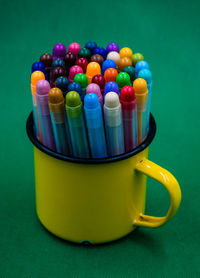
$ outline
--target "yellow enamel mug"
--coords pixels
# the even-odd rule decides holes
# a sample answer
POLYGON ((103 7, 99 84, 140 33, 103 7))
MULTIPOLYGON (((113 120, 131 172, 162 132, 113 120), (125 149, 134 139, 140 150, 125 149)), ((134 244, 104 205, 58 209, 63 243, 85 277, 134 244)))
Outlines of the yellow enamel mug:
POLYGON ((33 118, 31 113, 27 121, 27 133, 34 146, 35 177, 36 193, 36 204, 37 214, 42 224, 51 232, 61 238, 78 243, 89 243, 100 244, 118 239, 133 231, 138 226, 142 226, 156 228, 168 222, 175 214, 180 204, 181 198, 181 193, 179 185, 173 175, 166 170, 148 160, 148 148, 155 135, 156 129, 154 118, 151 115, 149 133, 147 138, 139 147, 132 151, 119 156, 103 159, 92 159, 88 160, 70 157, 65 156, 54 152, 42 145, 36 138, 33 131, 33 118), (157 217, 145 215, 146 181, 147 176, 159 181, 167 190, 170 196, 171 204, 166 216, 162 217, 157 217))

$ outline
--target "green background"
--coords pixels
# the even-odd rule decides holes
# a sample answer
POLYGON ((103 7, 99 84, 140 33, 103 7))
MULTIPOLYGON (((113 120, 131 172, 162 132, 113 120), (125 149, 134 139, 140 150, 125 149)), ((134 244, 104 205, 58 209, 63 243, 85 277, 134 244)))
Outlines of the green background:
MULTIPOLYGON (((199 21, 200 1, 134 1, 130 0, 118 1, 54 1, 23 1, 1 1, 0 21, 1 25, 1 41, 0 45, 1 59, 1 94, 0 111, 1 115, 0 158, 1 171, 0 200, 0 277, 172 277, 199 277, 200 218, 199 158, 199 140, 200 130, 199 109, 200 93, 199 89, 200 73, 199 67, 200 55, 199 47, 200 41, 200 26, 199 21), (43 52, 51 52, 54 44, 61 42, 67 45, 75 40, 83 46, 90 39, 97 41, 98 45, 104 46, 113 41, 119 43, 120 47, 129 46, 136 52, 141 52, 149 63, 153 74, 153 88, 152 111, 157 123, 157 134, 150 148, 149 159, 172 172, 179 181, 182 191, 182 201, 179 211, 172 221, 158 229, 140 228, 125 238, 110 244, 92 247, 80 246, 60 240, 47 232, 40 224, 36 216, 35 207, 33 157, 32 146, 26 135, 25 126, 27 117, 31 110, 30 73, 31 65, 43 52)), ((147 213, 158 216, 165 214, 169 205, 169 200, 166 192, 156 181, 148 180, 147 201, 147 213)))

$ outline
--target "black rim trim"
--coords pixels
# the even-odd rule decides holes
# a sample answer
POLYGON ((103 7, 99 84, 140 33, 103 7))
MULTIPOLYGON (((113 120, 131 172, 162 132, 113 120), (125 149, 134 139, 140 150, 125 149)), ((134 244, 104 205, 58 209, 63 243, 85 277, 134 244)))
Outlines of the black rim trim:
POLYGON ((123 160, 131 157, 137 154, 142 151, 150 145, 155 136, 156 132, 156 125, 155 120, 152 114, 150 116, 150 120, 149 133, 145 141, 135 149, 129 152, 120 155, 107 158, 102 158, 98 159, 90 158, 89 159, 85 158, 78 158, 70 156, 66 156, 55 152, 46 147, 38 141, 33 131, 33 112, 31 112, 27 120, 26 124, 26 128, 27 134, 30 140, 33 144, 36 147, 41 151, 57 159, 59 159, 65 161, 76 163, 89 164, 98 164, 109 163, 123 160))

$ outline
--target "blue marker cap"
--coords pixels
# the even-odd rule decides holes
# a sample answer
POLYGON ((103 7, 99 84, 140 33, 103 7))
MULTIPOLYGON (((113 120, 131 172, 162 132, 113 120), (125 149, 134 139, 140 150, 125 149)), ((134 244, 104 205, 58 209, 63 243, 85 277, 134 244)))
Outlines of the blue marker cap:
POLYGON ((88 41, 85 45, 85 48, 89 49, 91 52, 92 53, 94 48, 98 47, 97 46, 96 42, 92 41, 88 41))
POLYGON ((61 89, 61 92, 62 90, 64 96, 66 95, 68 88, 69 81, 68 81, 67 77, 61 76, 57 78, 56 81, 56 87, 60 89, 61 89))
POLYGON ((142 61, 138 61, 135 66, 135 72, 136 78, 138 78, 138 74, 140 70, 145 69, 149 69, 149 65, 146 61, 140 60, 142 61))
POLYGON ((62 59, 56 58, 58 59, 53 60, 52 65, 53 70, 54 68, 59 67, 65 68, 65 63, 63 59, 62 59))
POLYGON ((102 47, 95 47, 93 50, 93 54, 97 54, 101 55, 104 59, 105 60, 107 56, 107 52, 106 49, 105 49, 102 47))
POLYGON ((105 74, 103 73, 107 70, 105 69, 112 68, 116 69, 116 64, 113 60, 109 59, 107 59, 103 62, 101 72, 103 76, 105 74))
POLYGON ((111 82, 107 82, 105 85, 104 90, 104 96, 109 92, 114 92, 118 94, 119 96, 119 88, 117 83, 113 81, 109 81, 111 82))
POLYGON ((93 109, 98 107, 99 106, 100 106, 99 100, 97 95, 93 93, 90 93, 86 94, 86 95, 84 99, 84 107, 88 109, 93 109))
POLYGON ((140 70, 138 74, 138 78, 142 78, 148 83, 146 84, 150 84, 152 81, 152 75, 150 70, 148 69, 144 69, 140 70))
POLYGON ((44 73, 45 74, 46 74, 45 67, 43 63, 39 61, 32 64, 32 73, 36 71, 40 71, 44 73))
POLYGON ((73 82, 69 84, 68 87, 68 92, 73 91, 77 92, 79 95, 81 99, 81 101, 83 100, 84 96, 81 85, 79 85, 81 84, 77 82, 73 82))

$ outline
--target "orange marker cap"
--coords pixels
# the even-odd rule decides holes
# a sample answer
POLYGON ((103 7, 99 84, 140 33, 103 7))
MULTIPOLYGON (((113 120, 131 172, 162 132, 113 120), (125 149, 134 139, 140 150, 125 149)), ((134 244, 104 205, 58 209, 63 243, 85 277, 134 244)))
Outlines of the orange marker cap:
POLYGON ((133 86, 135 93, 135 94, 139 95, 148 93, 147 84, 147 83, 144 79, 140 78, 138 78, 133 82, 133 86))
POLYGON ((39 71, 36 71, 32 73, 31 76, 31 84, 32 86, 36 86, 37 82, 41 80, 45 80, 45 76, 43 72, 39 71))
POLYGON ((122 71, 124 67, 128 66, 132 66, 132 62, 131 58, 127 57, 121 57, 119 63, 119 65, 118 66, 120 71, 122 71))
POLYGON ((106 83, 112 81, 116 81, 117 75, 118 75, 118 71, 116 69, 112 68, 108 68, 105 72, 104 75, 105 81, 106 83))
POLYGON ((100 65, 96 62, 91 62, 87 65, 86 74, 86 75, 88 79, 88 83, 90 84, 93 77, 94 76, 100 74, 101 74, 101 69, 100 65))
POLYGON ((57 104, 64 101, 64 99, 62 91, 58 88, 54 87, 56 88, 52 88, 49 92, 49 103, 56 104, 57 104))

